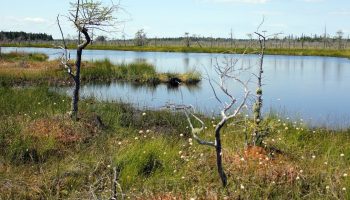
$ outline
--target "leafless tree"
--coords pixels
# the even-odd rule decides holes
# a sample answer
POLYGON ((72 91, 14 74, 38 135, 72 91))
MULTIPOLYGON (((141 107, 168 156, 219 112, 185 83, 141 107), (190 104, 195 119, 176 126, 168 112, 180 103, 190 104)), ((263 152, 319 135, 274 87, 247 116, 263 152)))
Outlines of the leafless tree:
POLYGON ((207 141, 202 139, 199 135, 205 128, 205 124, 195 113, 192 106, 183 106, 177 108, 184 110, 186 116, 191 129, 193 139, 202 145, 210 146, 215 148, 216 152, 217 169, 222 183, 225 188, 227 185, 227 177, 224 170, 222 159, 222 147, 221 132, 222 130, 229 120, 236 118, 237 116, 242 110, 246 105, 250 92, 248 89, 248 84, 249 80, 245 82, 238 78, 238 74, 237 71, 242 69, 236 69, 238 59, 234 59, 229 62, 224 63, 224 65, 217 63, 215 67, 216 71, 219 76, 219 81, 215 81, 209 78, 208 79, 215 97, 218 102, 222 104, 222 108, 220 112, 221 118, 220 122, 215 125, 215 141, 207 141), (229 80, 241 85, 244 91, 243 97, 240 100, 233 95, 231 91, 227 87, 227 83, 229 80), (192 117, 201 124, 200 128, 195 128, 191 120, 192 117), (229 101, 225 102, 219 98, 218 93, 219 92, 223 93, 228 100, 229 101), (216 86, 219 89, 215 89, 216 86))
POLYGON ((144 30, 145 29, 141 29, 136 32, 134 40, 135 40, 135 45, 138 46, 145 46, 147 42, 147 36, 144 30))
POLYGON ((263 35, 257 31, 257 32, 254 33, 258 36, 258 40, 260 45, 260 53, 259 66, 258 73, 253 75, 255 76, 257 80, 256 101, 253 107, 254 120, 255 126, 252 139, 252 145, 258 145, 263 141, 261 141, 266 132, 262 130, 259 126, 262 120, 262 116, 261 112, 263 104, 262 94, 263 94, 262 86, 263 86, 262 80, 264 71, 263 68, 265 52, 266 40, 266 36, 263 35))
POLYGON ((190 41, 190 39, 189 32, 185 32, 185 45, 186 47, 190 47, 191 46, 190 41))
POLYGON ((336 33, 338 41, 338 49, 342 49, 342 41, 344 33, 342 30, 338 30, 336 33))
POLYGON ((201 49, 203 47, 200 41, 200 36, 195 34, 194 35, 193 33, 192 38, 197 44, 201 49))
POLYGON ((259 57, 258 72, 257 74, 253 73, 253 74, 256 78, 257 81, 256 98, 253 108, 254 124, 254 128, 252 136, 252 140, 250 145, 257 146, 255 145, 261 146, 263 141, 264 137, 266 137, 268 133, 268 131, 265 127, 261 127, 260 125, 263 119, 262 119, 263 93, 263 82, 262 82, 264 70, 263 68, 266 46, 266 39, 272 36, 275 38, 282 33, 277 33, 270 35, 266 35, 266 31, 261 31, 264 33, 260 33, 259 30, 263 24, 264 22, 264 18, 261 23, 258 27, 256 32, 253 32, 258 36, 259 46, 259 57))
POLYGON ((117 19, 114 15, 117 10, 118 12, 119 6, 113 4, 109 6, 104 6, 101 1, 89 0, 78 0, 74 3, 71 3, 72 11, 71 9, 67 17, 69 21, 73 23, 78 32, 83 34, 85 40, 81 44, 79 38, 79 43, 77 46, 77 53, 76 60, 74 66, 74 70, 72 65, 69 61, 69 54, 66 42, 64 36, 62 28, 60 24, 59 15, 57 17, 57 21, 61 34, 63 42, 63 47, 59 47, 63 49, 63 54, 61 58, 61 62, 67 72, 74 82, 75 85, 72 98, 72 102, 71 115, 72 119, 77 120, 78 118, 78 105, 79 99, 80 81, 81 63, 83 50, 91 43, 91 36, 90 38, 91 31, 95 29, 103 31, 110 31, 111 28, 115 28, 117 23, 117 19))

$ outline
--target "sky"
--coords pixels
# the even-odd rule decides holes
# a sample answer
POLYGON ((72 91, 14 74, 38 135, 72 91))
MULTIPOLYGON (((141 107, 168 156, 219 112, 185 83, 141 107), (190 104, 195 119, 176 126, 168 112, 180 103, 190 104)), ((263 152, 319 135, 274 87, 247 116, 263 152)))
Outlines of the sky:
MULTIPOLYGON (((109 39, 122 38, 123 33, 128 38, 133 38, 137 30, 144 29, 148 37, 176 37, 183 36, 185 32, 206 37, 230 37, 231 28, 235 38, 248 38, 247 34, 254 32, 264 16, 265 20, 262 29, 272 34, 282 32, 284 36, 292 34, 301 35, 324 34, 326 26, 327 33, 333 36, 338 30, 342 30, 347 38, 350 33, 350 0, 120 0, 120 5, 123 9, 115 14, 120 20, 118 31, 111 33, 94 33, 98 35, 106 35, 109 39)), ((57 14, 63 15, 68 13, 71 0, 0 0, 0 31, 18 31, 48 33, 57 39, 61 36, 56 21, 57 14)), ((74 27, 64 18, 60 18, 65 35, 75 35, 74 27)), ((102 0, 107 6, 112 0, 102 0)))

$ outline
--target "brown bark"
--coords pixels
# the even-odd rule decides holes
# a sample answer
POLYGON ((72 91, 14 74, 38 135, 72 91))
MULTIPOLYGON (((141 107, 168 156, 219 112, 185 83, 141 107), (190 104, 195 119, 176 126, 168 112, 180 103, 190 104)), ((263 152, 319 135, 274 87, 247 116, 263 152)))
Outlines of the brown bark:
POLYGON ((223 119, 218 125, 215 131, 215 135, 216 143, 215 147, 216 149, 217 165, 217 169, 221 180, 224 187, 228 186, 227 185, 227 177, 224 171, 222 161, 222 151, 221 136, 221 132, 220 134, 221 129, 225 124, 226 123, 226 119, 223 119))
POLYGON ((78 107, 79 99, 80 83, 80 79, 81 61, 82 57, 83 49, 85 49, 87 45, 91 42, 91 39, 86 28, 84 28, 78 27, 80 26, 76 24, 76 25, 83 34, 85 37, 85 42, 79 45, 77 49, 77 54, 75 66, 76 66, 76 73, 74 77, 75 86, 74 87, 72 99, 72 111, 71 115, 72 119, 77 120, 78 118, 78 107))

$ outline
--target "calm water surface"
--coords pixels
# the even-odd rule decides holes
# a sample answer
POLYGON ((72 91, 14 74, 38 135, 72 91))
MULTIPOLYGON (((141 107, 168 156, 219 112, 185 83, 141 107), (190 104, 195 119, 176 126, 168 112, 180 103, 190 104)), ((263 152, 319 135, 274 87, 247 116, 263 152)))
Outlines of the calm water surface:
MULTIPOLYGON (((343 127, 350 126, 350 60, 345 58, 286 56, 266 56, 264 67, 264 112, 273 111, 295 120, 302 119, 312 125, 320 126, 343 127)), ((196 87, 181 87, 177 89, 170 88, 165 85, 161 85, 155 88, 115 82, 111 84, 94 84, 82 86, 82 97, 94 97, 101 100, 120 100, 130 102, 137 106, 157 109, 169 103, 184 104, 192 104, 199 110, 206 113, 216 113, 221 106, 214 97, 208 81, 204 80, 196 87)), ((83 56, 84 60, 95 60, 107 58, 116 63, 131 62, 138 60, 144 60, 155 65, 158 72, 184 72, 194 70, 200 71, 204 74, 208 73, 211 78, 216 79, 217 76, 213 66, 217 63, 222 64, 233 58, 241 58, 236 67, 243 67, 251 66, 250 71, 241 75, 243 80, 248 80, 257 69, 258 57, 254 55, 249 55, 242 57, 238 55, 232 55, 197 53, 135 52, 121 51, 85 50, 83 56)), ((52 60, 60 56, 60 50, 40 48, 2 48, 3 52, 15 51, 36 52, 47 53, 52 60)), ((231 91, 238 96, 242 95, 242 89, 234 82, 227 82, 231 91)), ((254 91, 254 79, 251 79, 250 88, 254 91)), ((70 88, 61 88, 60 91, 70 92, 70 88)), ((225 100, 224 94, 219 94, 220 99, 225 100)), ((74 50, 70 55, 74 58, 74 50)))

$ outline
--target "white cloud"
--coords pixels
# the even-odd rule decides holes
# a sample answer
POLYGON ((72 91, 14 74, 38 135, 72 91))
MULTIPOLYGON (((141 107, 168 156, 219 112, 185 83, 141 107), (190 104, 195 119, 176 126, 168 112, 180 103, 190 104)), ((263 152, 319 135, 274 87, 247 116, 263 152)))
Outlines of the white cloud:
POLYGON ((325 0, 302 0, 305 2, 312 3, 319 2, 323 2, 325 0))
POLYGON ((31 23, 29 24, 41 24, 49 22, 49 21, 43 18, 37 17, 24 17, 26 18, 11 16, 6 16, 3 18, 7 21, 16 22, 14 23, 19 23, 23 24, 23 23, 27 24, 31 23))
POLYGON ((277 11, 253 11, 255 12, 251 12, 254 14, 264 16, 274 16, 281 15, 284 13, 277 11))
POLYGON ((202 1, 210 2, 219 3, 240 3, 255 4, 263 4, 268 2, 269 1, 271 0, 199 0, 202 1))
POLYGON ((27 17, 22 20, 26 22, 39 23, 43 23, 47 22, 47 20, 39 17, 27 17))

